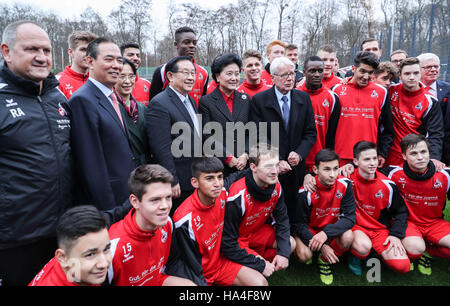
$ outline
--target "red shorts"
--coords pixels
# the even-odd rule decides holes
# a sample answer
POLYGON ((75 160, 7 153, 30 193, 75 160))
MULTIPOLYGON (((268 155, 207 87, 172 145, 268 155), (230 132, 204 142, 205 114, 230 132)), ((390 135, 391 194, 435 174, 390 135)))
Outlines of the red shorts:
POLYGON ((271 261, 272 258, 265 258, 264 255, 268 249, 274 249, 273 247, 276 240, 274 227, 268 224, 264 224, 260 229, 246 237, 240 237, 238 241, 241 248, 247 250, 248 253, 257 256, 259 255, 262 256, 267 260, 271 261))
POLYGON ((231 286, 241 268, 243 267, 242 265, 232 261, 228 259, 221 255, 218 260, 216 264, 219 268, 211 275, 204 275, 207 282, 208 286, 214 285, 223 286, 231 286))
POLYGON ((389 235, 389 230, 385 229, 381 229, 377 230, 370 229, 370 230, 355 224, 351 231, 354 231, 359 230, 366 234, 371 241, 372 245, 372 247, 380 256, 382 252, 383 252, 388 248, 390 243, 386 244, 388 245, 383 245, 389 235))
POLYGON ((416 236, 422 237, 426 241, 438 245, 440 240, 444 237, 450 234, 450 222, 443 219, 439 219, 427 224, 419 224, 408 221, 407 231, 406 229, 405 237, 416 236))

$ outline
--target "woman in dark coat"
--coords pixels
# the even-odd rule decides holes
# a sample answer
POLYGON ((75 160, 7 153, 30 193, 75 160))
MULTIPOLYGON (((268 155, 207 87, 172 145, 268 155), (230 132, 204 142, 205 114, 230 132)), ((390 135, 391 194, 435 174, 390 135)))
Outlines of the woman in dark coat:
POLYGON ((245 126, 248 122, 251 99, 249 95, 241 93, 236 90, 240 83, 240 73, 242 66, 242 62, 239 56, 233 53, 229 53, 216 57, 211 66, 212 76, 214 80, 218 85, 211 93, 202 97, 199 103, 199 112, 202 116, 202 120, 204 129, 204 138, 205 144, 210 144, 208 138, 216 136, 213 148, 215 155, 223 161, 225 165, 225 175, 235 171, 244 169, 247 165, 248 157, 249 134, 248 130, 240 129, 227 129, 227 123, 236 123, 240 122, 245 126), (216 122, 221 126, 223 133, 222 138, 218 134, 212 131, 208 133, 208 122, 216 122))
POLYGON ((137 70, 132 62, 125 58, 123 58, 123 69, 119 76, 119 80, 114 87, 116 96, 123 115, 124 121, 128 129, 130 146, 134 157, 135 167, 145 164, 150 163, 150 153, 148 147, 148 142, 146 132, 144 111, 145 113, 145 106, 135 100, 131 93, 134 88, 137 70))

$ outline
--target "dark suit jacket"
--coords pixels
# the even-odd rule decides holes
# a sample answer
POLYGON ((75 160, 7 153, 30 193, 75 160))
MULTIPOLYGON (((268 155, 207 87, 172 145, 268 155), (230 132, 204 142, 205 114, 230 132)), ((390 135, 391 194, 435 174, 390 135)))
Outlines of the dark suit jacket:
MULTIPOLYGON (((226 130, 226 122, 241 122, 245 125, 249 119, 250 106, 251 100, 249 95, 234 90, 233 110, 231 114, 219 89, 216 87, 213 92, 201 98, 199 102, 199 112, 202 116, 202 123, 204 127, 209 122, 217 122, 223 127, 223 136, 221 139, 217 139, 220 144, 217 144, 222 147, 222 156, 217 156, 225 159, 230 153, 237 158, 243 153, 248 151, 248 131, 246 131, 244 135, 238 135, 238 131, 236 128, 232 134, 227 135, 226 130), (233 140, 233 147, 227 147, 227 137, 233 140), (238 148, 238 138, 243 145, 239 144, 240 148, 238 148)), ((211 136, 209 133, 203 133, 204 141, 211 136)))
POLYGON ((437 98, 441 106, 442 111, 443 115, 445 132, 443 152, 443 161, 450 165, 450 109, 449 105, 450 93, 450 83, 438 80, 436 82, 437 94, 437 98))
MULTIPOLYGON (((128 130, 124 129, 109 99, 89 80, 72 95, 69 101, 69 105, 71 109, 71 141, 80 187, 78 191, 81 201, 86 204, 92 204, 102 210, 106 210, 122 204, 129 197, 128 182, 129 173, 134 169, 133 157, 128 138, 128 130)), ((126 115, 122 113, 122 119, 126 115)))
POLYGON ((292 220, 295 213, 295 200, 299 187, 303 184, 303 180, 305 169, 305 160, 316 140, 317 134, 311 100, 307 93, 295 89, 291 90, 291 102, 289 124, 288 130, 285 129, 281 110, 276 96, 275 85, 272 88, 254 95, 251 104, 250 120, 256 121, 257 126, 261 127, 260 123, 267 122, 267 134, 268 142, 273 145, 278 144, 280 160, 288 160, 289 153, 293 151, 300 155, 302 159, 298 165, 293 167, 291 171, 279 176, 279 179, 285 194, 285 199, 290 220, 292 220), (272 132, 271 123, 278 123, 279 129, 279 133, 272 136, 272 132))
MULTIPOLYGON (((155 162, 161 165, 170 171, 174 177, 173 185, 179 183, 182 191, 193 191, 194 189, 190 182, 192 176, 191 165, 196 155, 201 155, 201 139, 196 132, 191 118, 184 105, 174 91, 168 86, 164 91, 156 95, 150 102, 145 112, 147 127, 148 143, 155 162), (176 128, 172 134, 173 125, 177 123, 185 124, 176 128)), ((189 96, 191 104, 196 112, 198 113, 194 100, 189 96)))
POLYGON ((281 110, 275 92, 275 87, 272 88, 254 95, 251 103, 250 120, 255 122, 258 127, 260 122, 268 122, 267 136, 268 140, 271 144, 279 143, 279 152, 280 160, 287 160, 289 153, 294 150, 304 161, 316 140, 317 134, 311 101, 309 95, 296 89, 291 90, 291 103, 289 125, 289 130, 285 131, 281 110), (279 134, 275 136, 279 139, 271 139, 272 132, 270 122, 279 123, 279 134))
POLYGON ((119 103, 121 110, 122 114, 126 114, 123 117, 128 129, 130 146, 133 153, 135 167, 145 164, 151 163, 150 151, 149 151, 147 134, 146 128, 145 115, 145 111, 146 107, 142 103, 136 102, 136 104, 138 111, 138 118, 136 123, 134 123, 133 119, 129 116, 124 107, 122 103, 119 103))

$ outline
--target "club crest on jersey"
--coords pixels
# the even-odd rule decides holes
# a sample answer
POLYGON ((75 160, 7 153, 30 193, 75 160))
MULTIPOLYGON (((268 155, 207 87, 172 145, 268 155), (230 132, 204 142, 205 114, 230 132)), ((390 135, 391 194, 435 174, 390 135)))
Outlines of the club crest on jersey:
POLYGON ((277 190, 275 188, 271 196, 272 198, 277 196, 278 194, 277 190))
POLYGON ((422 111, 423 107, 421 102, 415 106, 415 109, 418 110, 422 111))
POLYGON ((325 99, 322 104, 324 107, 329 107, 329 101, 328 103, 327 99, 325 99))
POLYGON ((344 85, 341 89, 340 94, 338 95, 343 96, 347 94, 346 91, 347 87, 345 86, 344 85))
POLYGON ((374 89, 371 95, 372 98, 377 98, 380 96, 378 94, 374 89))
POLYGON ((203 80, 203 76, 200 72, 198 75, 198 79, 201 80, 203 80))
POLYGON ((59 114, 63 117, 66 115, 66 111, 65 110, 62 106, 61 103, 58 103, 58 110, 59 114))
POLYGON ((338 190, 336 193, 336 199, 341 199, 343 196, 343 194, 338 190))
POLYGON ((145 84, 144 86, 144 92, 148 92, 149 90, 149 89, 145 84))
POLYGON ((383 198, 384 197, 384 193, 383 195, 381 188, 375 195, 376 198, 383 198))
POLYGON ((221 208, 223 209, 225 207, 226 201, 222 199, 220 200, 221 204, 221 208))
POLYGON ((443 186, 442 182, 439 181, 439 179, 436 179, 436 182, 434 184, 433 189, 442 188, 443 186))
POLYGON ((391 97, 391 101, 397 101, 398 99, 399 93, 398 92, 394 92, 391 97))
POLYGON ((165 243, 167 239, 168 235, 167 231, 166 231, 163 229, 161 229, 161 235, 162 233, 161 238, 162 243, 165 243))

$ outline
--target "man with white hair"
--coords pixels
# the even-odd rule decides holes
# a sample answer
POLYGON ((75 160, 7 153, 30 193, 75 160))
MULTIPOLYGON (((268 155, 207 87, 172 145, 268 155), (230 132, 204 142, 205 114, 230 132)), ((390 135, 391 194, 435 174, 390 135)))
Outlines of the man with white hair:
POLYGON ((448 164, 450 163, 450 109, 448 106, 448 101, 450 97, 450 83, 444 81, 438 80, 440 73, 440 59, 436 54, 430 53, 423 53, 416 57, 419 59, 421 71, 421 81, 426 87, 429 93, 436 97, 441 107, 444 121, 445 133, 443 152, 443 158, 442 160, 448 164))
POLYGON ((317 135, 311 101, 309 95, 303 92, 297 90, 293 90, 295 79, 295 65, 285 56, 273 59, 270 67, 270 71, 274 86, 267 90, 256 94, 252 100, 250 114, 250 121, 254 121, 259 128, 263 128, 260 123, 267 122, 267 127, 266 134, 269 139, 259 139, 259 141, 266 141, 279 148, 279 179, 284 192, 287 205, 289 218, 291 219, 295 211, 294 205, 297 192, 303 181, 305 166, 305 160, 316 140, 317 135))

